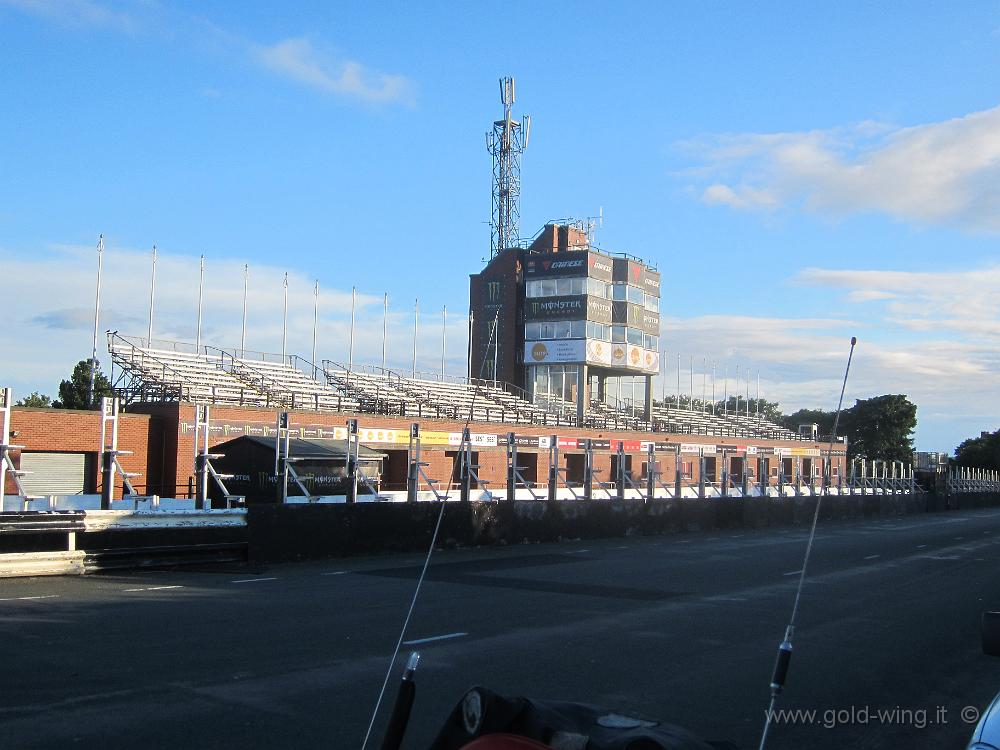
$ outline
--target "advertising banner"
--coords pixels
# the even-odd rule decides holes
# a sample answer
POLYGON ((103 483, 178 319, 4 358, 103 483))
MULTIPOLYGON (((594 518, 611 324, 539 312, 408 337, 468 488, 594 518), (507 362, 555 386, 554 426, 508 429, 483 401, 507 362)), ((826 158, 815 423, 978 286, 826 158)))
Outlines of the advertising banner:
POLYGON ((644 267, 640 275, 640 285, 645 293, 656 297, 660 297, 660 273, 644 267))
POLYGON ((586 276, 588 272, 588 261, 591 254, 578 251, 568 251, 570 252, 529 254, 525 257, 524 270, 526 278, 535 278, 565 276, 586 276))
POLYGON ((615 346, 607 342, 591 339, 586 340, 586 360, 588 364, 606 365, 612 365, 612 347, 615 346))
POLYGON ((574 295, 543 298, 539 298, 524 300, 525 320, 541 320, 584 319, 587 312, 587 297, 583 295, 574 295))
POLYGON ((593 278, 607 282, 613 281, 613 258, 598 253, 590 252, 588 255, 588 275, 593 278))
POLYGON ((587 320, 609 325, 614 321, 614 311, 612 302, 592 296, 587 296, 586 315, 587 320))
POLYGON ((565 363, 584 362, 586 358, 586 339, 560 339, 558 340, 534 341, 525 342, 524 349, 524 360, 526 364, 565 363))

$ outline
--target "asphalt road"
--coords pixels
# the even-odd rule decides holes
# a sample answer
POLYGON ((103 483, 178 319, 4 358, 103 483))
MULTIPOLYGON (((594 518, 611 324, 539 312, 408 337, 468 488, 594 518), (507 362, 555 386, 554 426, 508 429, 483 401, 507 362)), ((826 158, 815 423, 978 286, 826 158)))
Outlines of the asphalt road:
MULTIPOLYGON (((73 578, 0 580, 0 748, 359 748, 420 569, 418 556, 395 556, 252 569, 233 567, 152 571, 73 578)), ((480 684, 506 694, 577 700, 653 715, 705 736, 756 749, 777 645, 787 622, 807 536, 803 528, 754 532, 706 533, 436 553, 405 639, 423 642, 417 701, 406 748, 424 748, 467 687, 480 684)), ((1000 688, 1000 663, 979 652, 978 620, 982 609, 1000 608, 1000 510, 986 510, 820 526, 802 600, 789 683, 779 708, 816 710, 815 718, 781 722, 772 732, 770 748, 962 748, 971 733, 962 708, 983 708, 1000 688)), ((390 694, 376 727, 389 712, 390 694)))

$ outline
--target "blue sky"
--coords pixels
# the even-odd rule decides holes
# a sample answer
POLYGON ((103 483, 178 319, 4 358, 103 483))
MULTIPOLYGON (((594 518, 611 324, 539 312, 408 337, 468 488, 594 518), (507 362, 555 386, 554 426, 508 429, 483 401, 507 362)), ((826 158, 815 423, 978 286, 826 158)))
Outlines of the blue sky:
POLYGON ((290 271, 292 349, 309 355, 313 279, 321 281, 321 355, 344 359, 349 289, 356 284, 364 304, 356 359, 380 357, 381 294, 391 295, 390 364, 408 363, 414 298, 422 305, 419 357, 429 370, 440 355, 440 307, 449 307, 449 370, 463 372, 467 278, 489 252, 490 166, 483 135, 499 112, 497 77, 512 73, 518 80, 516 112, 532 114, 532 140, 523 162, 522 235, 531 235, 548 219, 606 214, 599 245, 649 258, 664 272, 664 345, 673 364, 677 353, 761 373, 764 393, 790 410, 801 406, 833 408, 849 336, 861 338, 848 399, 907 392, 919 406, 918 448, 950 451, 962 438, 1000 427, 1000 85, 1000 3, 874 3, 512 3, 504 18, 486 4, 190 3, 0 0, 0 265, 8 311, 18 322, 0 377, 18 391, 52 391, 75 361, 89 355, 95 242, 101 231, 108 241, 104 326, 145 333, 149 247, 159 246, 157 333, 193 339, 198 254, 208 258, 205 340, 225 346, 237 345, 243 263, 250 263, 253 300, 251 347, 280 348, 281 276, 290 271))

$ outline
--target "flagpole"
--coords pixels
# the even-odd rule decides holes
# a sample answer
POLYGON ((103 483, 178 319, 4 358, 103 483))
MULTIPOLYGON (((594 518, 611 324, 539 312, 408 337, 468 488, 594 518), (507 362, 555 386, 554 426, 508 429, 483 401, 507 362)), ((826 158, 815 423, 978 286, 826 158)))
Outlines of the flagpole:
POLYGON ((353 368, 354 336, 355 332, 355 320, 356 298, 356 287, 352 287, 351 318, 349 341, 348 378, 353 368))
POLYGON ((382 343, 382 353, 381 368, 384 374, 386 363, 386 352, 387 330, 388 300, 388 293, 384 292, 383 311, 383 320, 382 343))
POLYGON ((313 364, 313 377, 315 380, 317 373, 317 369, 316 365, 317 357, 317 340, 318 318, 319 283, 317 278, 314 287, 314 317, 312 343, 312 348, 311 361, 313 364))
POLYGON ((676 408, 679 409, 681 408, 681 355, 679 352, 677 355, 677 399, 676 408))
POLYGON ((200 257, 200 267, 198 301, 196 336, 196 351, 199 355, 201 352, 200 346, 201 342, 202 316, 204 276, 205 264, 203 253, 200 257))
MULTIPOLYGON (((94 320, 93 341, 88 398, 89 405, 93 405, 96 379, 97 359, 97 346, 99 326, 99 318, 101 291, 104 244, 103 234, 99 236, 98 248, 98 263, 96 293, 94 320)), ((0 439, 4 439, 8 436, 0 436, 0 439)))
POLYGON ((702 376, 703 374, 702 403, 702 413, 705 414, 707 407, 707 357, 703 357, 703 369, 702 376))
POLYGON ((288 272, 285 272, 283 282, 283 317, 282 340, 282 347, 281 351, 282 359, 283 361, 286 353, 287 333, 288 290, 288 272))
POLYGON ((689 407, 692 412, 693 410, 694 377, 693 366, 693 355, 689 355, 690 378, 689 385, 689 407))
POLYGON ((156 266, 157 260, 157 248, 154 243, 152 250, 152 260, 150 285, 149 306, 148 326, 147 333, 147 348, 151 348, 151 344, 153 328, 153 319, 155 291, 156 266))
POLYGON ((415 378, 416 370, 416 355, 418 331, 419 307, 419 299, 416 297, 414 308, 413 346, 412 351, 411 377, 415 378))
POLYGON ((724 416, 728 418, 728 364, 726 364, 724 370, 724 416))
POLYGON ((241 353, 241 357, 245 357, 245 341, 246 335, 247 313, 248 287, 248 264, 245 264, 244 269, 244 284, 243 307, 241 339, 241 345, 240 349, 241 353))
POLYGON ((441 380, 444 381, 445 372, 446 350, 446 337, 447 315, 447 308, 445 304, 442 311, 442 343, 441 366, 441 380))
POLYGON ((713 415, 715 414, 716 402, 716 364, 713 360, 712 367, 712 402, 711 411, 713 415))

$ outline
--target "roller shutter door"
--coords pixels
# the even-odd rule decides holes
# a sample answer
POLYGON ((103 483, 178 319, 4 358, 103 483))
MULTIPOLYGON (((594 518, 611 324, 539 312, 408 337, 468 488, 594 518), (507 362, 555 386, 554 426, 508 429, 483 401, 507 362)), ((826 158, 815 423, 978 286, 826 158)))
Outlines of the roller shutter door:
POLYGON ((87 453, 22 452, 20 466, 23 471, 30 472, 21 478, 25 491, 29 495, 71 495, 84 493, 86 484, 87 453))

